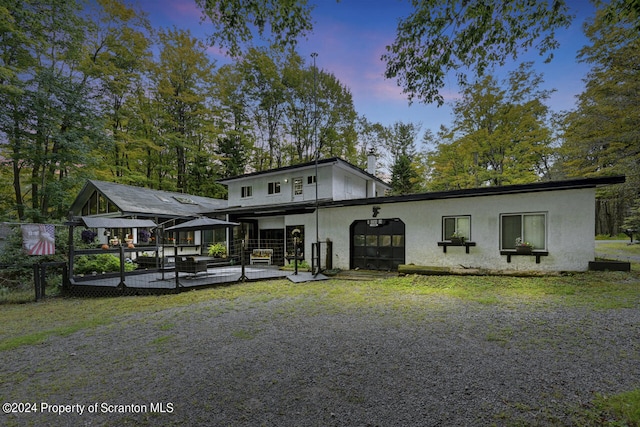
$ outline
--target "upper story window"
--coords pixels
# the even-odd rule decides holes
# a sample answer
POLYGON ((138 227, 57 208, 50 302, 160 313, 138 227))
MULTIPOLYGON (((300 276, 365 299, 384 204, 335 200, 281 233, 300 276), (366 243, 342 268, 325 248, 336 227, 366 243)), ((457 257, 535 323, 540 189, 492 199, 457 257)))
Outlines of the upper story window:
POLYGON ((467 242, 471 240, 470 228, 471 222, 471 217, 467 215, 465 216, 451 216, 443 217, 443 221, 442 230, 443 234, 442 239, 445 240, 450 240, 452 235, 456 235, 459 237, 464 237, 467 242))
POLYGON ((102 194, 96 191, 91 196, 85 204, 82 209, 82 215, 92 215, 98 213, 103 214, 101 213, 119 212, 118 208, 114 205, 102 194))
POLYGON ((280 182, 269 182, 268 185, 268 194, 272 195, 273 194, 279 194, 281 191, 281 187, 280 182))
POLYGON ((311 176, 307 176, 307 185, 314 184, 316 181, 316 176, 314 175, 309 175, 311 176))
POLYGON ((241 198, 245 198, 252 197, 252 186, 242 186, 241 189, 241 198))
POLYGON ((294 195, 302 195, 303 193, 303 179, 301 178, 295 178, 293 181, 293 189, 294 195))
POLYGON ((523 213, 519 214, 502 214, 500 218, 501 242, 501 249, 515 249, 516 245, 516 239, 519 238, 523 241, 531 243, 535 250, 546 250, 546 213, 523 213))
POLYGON ((344 179, 344 193, 347 195, 351 195, 353 191, 353 187, 351 178, 349 176, 345 176, 344 179))

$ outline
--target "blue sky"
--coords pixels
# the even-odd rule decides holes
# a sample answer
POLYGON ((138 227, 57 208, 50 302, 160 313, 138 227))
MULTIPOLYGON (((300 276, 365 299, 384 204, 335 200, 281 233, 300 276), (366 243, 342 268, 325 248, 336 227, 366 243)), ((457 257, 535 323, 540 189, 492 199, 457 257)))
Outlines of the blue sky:
MULTIPOLYGON (((370 122, 378 122, 386 126, 398 121, 420 123, 423 131, 429 129, 436 132, 442 124, 448 125, 453 121, 449 104, 439 107, 415 102, 410 106, 400 87, 393 81, 384 78, 385 65, 380 58, 394 38, 398 20, 409 14, 411 7, 408 0, 342 0, 338 3, 334 0, 310 0, 316 7, 313 12, 314 32, 298 43, 297 51, 311 63, 311 52, 319 53, 316 62, 318 67, 333 74, 351 90, 357 114, 366 116, 370 122)), ((518 63, 509 64, 493 73, 503 78, 508 71, 515 69, 520 61, 534 61, 537 71, 542 73, 545 81, 544 89, 556 89, 548 103, 552 110, 557 112, 574 108, 576 95, 582 92, 584 85, 582 81, 589 69, 588 65, 576 62, 577 51, 587 43, 582 30, 582 25, 585 19, 593 16, 594 8, 588 0, 569 0, 571 12, 576 15, 572 26, 568 29, 557 32, 556 36, 561 46, 554 53, 554 60, 548 64, 543 64, 543 58, 532 52, 521 56, 518 63)), ((138 0, 137 5, 147 12, 154 27, 176 27, 190 30, 194 36, 204 39, 211 31, 206 23, 200 23, 200 12, 192 0, 138 0)), ((452 75, 442 93, 448 104, 458 97, 456 78, 452 75)), ((220 64, 229 62, 216 48, 210 48, 210 55, 220 64)))

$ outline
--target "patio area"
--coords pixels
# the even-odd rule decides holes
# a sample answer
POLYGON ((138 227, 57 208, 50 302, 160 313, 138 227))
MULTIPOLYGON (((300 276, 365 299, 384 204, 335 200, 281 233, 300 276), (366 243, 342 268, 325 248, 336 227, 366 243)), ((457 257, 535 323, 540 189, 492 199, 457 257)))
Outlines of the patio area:
POLYGON ((242 266, 232 266, 210 267, 206 271, 195 274, 179 272, 177 279, 175 268, 169 267, 164 270, 157 269, 128 272, 123 276, 115 273, 107 274, 86 275, 82 277, 75 277, 70 279, 69 293, 73 295, 102 294, 109 295, 151 293, 173 293, 198 288, 247 281, 290 278, 293 282, 299 283, 312 280, 327 279, 323 275, 314 276, 310 273, 301 271, 296 275, 292 270, 282 270, 277 266, 262 265, 258 266, 251 265, 244 268, 244 278, 242 266))

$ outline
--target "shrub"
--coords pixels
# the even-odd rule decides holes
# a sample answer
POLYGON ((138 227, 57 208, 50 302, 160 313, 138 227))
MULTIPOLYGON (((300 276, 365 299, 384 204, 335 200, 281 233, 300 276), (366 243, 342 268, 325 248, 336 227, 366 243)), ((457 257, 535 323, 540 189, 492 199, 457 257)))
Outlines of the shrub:
MULTIPOLYGON (((309 270, 310 272, 311 267, 307 261, 305 260, 299 260, 298 263, 298 270, 309 270)), ((295 261, 290 262, 282 268, 288 270, 290 269, 293 270, 295 269, 295 261)))
MULTIPOLYGON (((109 272, 116 272, 120 271, 120 260, 117 256, 110 254, 101 254, 97 255, 89 255, 77 257, 74 264, 74 274, 90 274, 94 272, 98 273, 109 272)), ((130 262, 126 262, 124 266, 126 271, 131 271, 135 269, 135 265, 130 262)))
POLYGON ((223 257, 227 255, 226 245, 223 243, 217 243, 209 245, 208 250, 208 255, 214 257, 223 257))

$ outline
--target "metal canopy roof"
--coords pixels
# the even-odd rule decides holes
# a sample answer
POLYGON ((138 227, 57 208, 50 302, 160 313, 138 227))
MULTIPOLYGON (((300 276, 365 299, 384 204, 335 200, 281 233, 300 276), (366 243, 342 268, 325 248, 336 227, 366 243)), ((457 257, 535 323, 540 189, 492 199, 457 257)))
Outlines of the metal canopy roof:
POLYGON ((224 228, 230 227, 228 228, 234 227, 240 225, 239 223, 231 222, 226 221, 218 219, 206 217, 202 217, 173 226, 164 230, 167 231, 189 231, 202 230, 224 228))
POLYGON ((156 227, 156 223, 154 221, 146 219, 134 219, 122 218, 100 217, 98 216, 94 217, 84 216, 80 218, 87 228, 151 228, 156 227))

